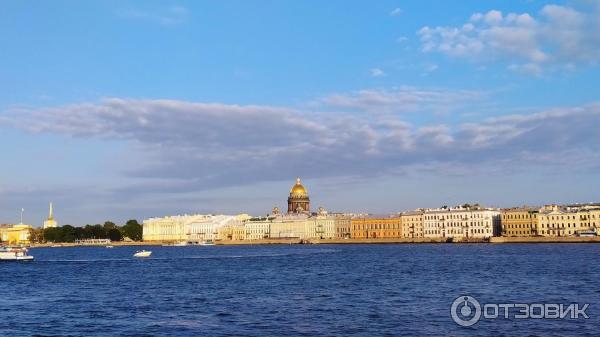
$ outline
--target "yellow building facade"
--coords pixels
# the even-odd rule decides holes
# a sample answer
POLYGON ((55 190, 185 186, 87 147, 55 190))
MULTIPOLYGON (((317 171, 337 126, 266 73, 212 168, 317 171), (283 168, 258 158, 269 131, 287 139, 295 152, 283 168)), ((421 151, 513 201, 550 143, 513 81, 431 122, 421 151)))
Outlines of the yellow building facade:
POLYGON ((590 230, 595 230, 598 235, 600 235, 600 208, 593 208, 591 209, 582 209, 578 211, 580 226, 583 228, 587 228, 590 230))
POLYGON ((351 238, 363 239, 380 238, 398 238, 402 237, 402 224, 401 217, 398 216, 394 217, 359 217, 351 219, 351 238))
POLYGON ((335 234, 335 238, 340 239, 350 238, 351 236, 351 217, 349 216, 340 215, 336 215, 334 219, 335 234))
POLYGON ((293 238, 306 239, 309 235, 307 232, 307 217, 297 216, 285 216, 283 217, 278 217, 272 220, 270 224, 269 238, 293 238))
POLYGON ((533 236, 537 235, 538 212, 540 211, 525 207, 519 208, 503 209, 501 212, 501 229, 502 227, 501 236, 507 236, 517 237, 522 236, 533 236))
POLYGON ((423 221, 423 212, 419 211, 415 211, 413 212, 406 212, 401 215, 402 231, 402 238, 424 238, 423 221))
POLYGON ((15 225, 0 225, 0 241, 7 244, 11 245, 30 244, 30 237, 32 226, 24 224, 19 224, 15 225))
POLYGON ((237 225, 227 225, 222 227, 218 229, 218 240, 225 241, 236 241, 245 240, 245 227, 242 223, 237 225))
POLYGON ((539 215, 539 220, 537 224, 537 230, 539 235, 552 237, 565 236, 575 236, 582 232, 596 231, 597 234, 600 229, 600 208, 590 208, 584 207, 580 208, 568 207, 562 207, 555 205, 543 207, 539 215))

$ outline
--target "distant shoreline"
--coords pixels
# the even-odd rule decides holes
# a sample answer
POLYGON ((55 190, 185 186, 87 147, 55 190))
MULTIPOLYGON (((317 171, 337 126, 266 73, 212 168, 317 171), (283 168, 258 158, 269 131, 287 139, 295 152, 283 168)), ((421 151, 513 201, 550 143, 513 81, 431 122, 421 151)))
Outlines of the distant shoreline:
MULTIPOLYGON (((231 246, 240 245, 280 245, 285 244, 289 245, 294 244, 458 244, 485 243, 494 244, 519 243, 600 243, 600 237, 493 237, 488 240, 479 239, 475 240, 446 242, 446 240, 439 238, 418 238, 420 239, 398 238, 366 239, 315 239, 302 241, 299 239, 274 239, 252 240, 226 241, 216 241, 215 245, 231 246)), ((89 244, 61 243, 53 244, 46 243, 44 244, 33 244, 29 246, 35 248, 54 247, 58 246, 63 247, 103 247, 107 244, 89 244)), ((152 242, 112 242, 110 246, 157 246, 174 244, 170 242, 150 241, 152 242)))

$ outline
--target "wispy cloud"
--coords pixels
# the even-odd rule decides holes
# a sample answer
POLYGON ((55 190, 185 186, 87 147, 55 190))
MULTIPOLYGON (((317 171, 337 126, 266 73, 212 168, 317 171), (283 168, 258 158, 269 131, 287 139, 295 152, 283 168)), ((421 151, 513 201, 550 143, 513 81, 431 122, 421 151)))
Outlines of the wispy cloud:
POLYGON ((404 43, 408 41, 408 38, 405 36, 401 36, 397 38, 396 41, 398 43, 404 43))
POLYGON ((386 76, 386 73, 382 70, 379 68, 373 68, 369 70, 372 77, 382 77, 386 76))
POLYGON ((118 11, 118 15, 125 18, 149 21, 166 26, 176 25, 185 22, 189 16, 189 11, 184 6, 173 6, 166 8, 148 10, 150 9, 131 8, 118 11))
POLYGON ((391 16, 398 16, 402 14, 403 12, 401 8, 396 8, 392 10, 389 14, 391 16))
POLYGON ((396 112, 400 113, 411 112, 421 112, 436 113, 447 112, 465 104, 481 100, 487 96, 486 92, 463 90, 429 89, 424 89, 406 86, 389 89, 369 89, 348 93, 343 93, 330 95, 321 99, 321 103, 332 108, 356 110, 374 112, 396 112))
POLYGON ((538 15, 511 13, 505 14, 497 10, 491 10, 486 13, 474 13, 467 22, 461 26, 451 27, 438 26, 433 28, 428 26, 421 28, 417 33, 421 40, 423 52, 439 52, 453 57, 471 59, 479 62, 508 61, 508 69, 538 76, 546 69, 560 67, 567 68, 575 63, 596 64, 600 61, 600 23, 594 10, 586 12, 569 7, 554 5, 545 5, 538 15))

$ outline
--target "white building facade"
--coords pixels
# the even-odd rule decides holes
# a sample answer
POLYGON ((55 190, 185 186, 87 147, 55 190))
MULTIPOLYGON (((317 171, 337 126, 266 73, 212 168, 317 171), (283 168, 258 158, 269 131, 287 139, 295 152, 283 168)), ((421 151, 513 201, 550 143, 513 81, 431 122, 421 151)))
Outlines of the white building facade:
POLYGON ((193 215, 181 215, 147 219, 143 221, 143 241, 150 241, 199 242, 209 240, 216 240, 218 237, 218 229, 223 226, 232 225, 239 225, 246 219, 247 215, 239 215, 235 216, 227 215, 208 215, 197 214, 193 215))
POLYGON ((270 237, 270 225, 274 217, 260 217, 258 218, 252 218, 248 220, 244 223, 245 231, 246 235, 245 240, 255 240, 266 239, 270 237))
POLYGON ((187 225, 187 241, 190 242, 214 241, 218 239, 218 234, 220 227, 229 226, 241 225, 242 221, 236 216, 224 215, 217 215, 215 216, 208 216, 205 218, 192 222, 187 225))
POLYGON ((469 239, 486 239, 492 237, 497 232, 500 227, 501 216, 499 210, 489 209, 466 209, 461 207, 453 208, 429 210, 423 214, 423 235, 427 238, 448 238, 460 240, 469 239))

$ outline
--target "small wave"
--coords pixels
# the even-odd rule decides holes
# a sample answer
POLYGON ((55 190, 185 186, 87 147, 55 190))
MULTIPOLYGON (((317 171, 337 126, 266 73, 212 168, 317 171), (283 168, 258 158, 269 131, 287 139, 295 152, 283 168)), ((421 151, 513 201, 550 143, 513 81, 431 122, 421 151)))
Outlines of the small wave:
POLYGON ((59 259, 39 260, 35 260, 35 262, 43 262, 62 263, 72 263, 93 262, 110 262, 123 261, 127 261, 132 260, 129 258, 113 258, 109 259, 59 259))

